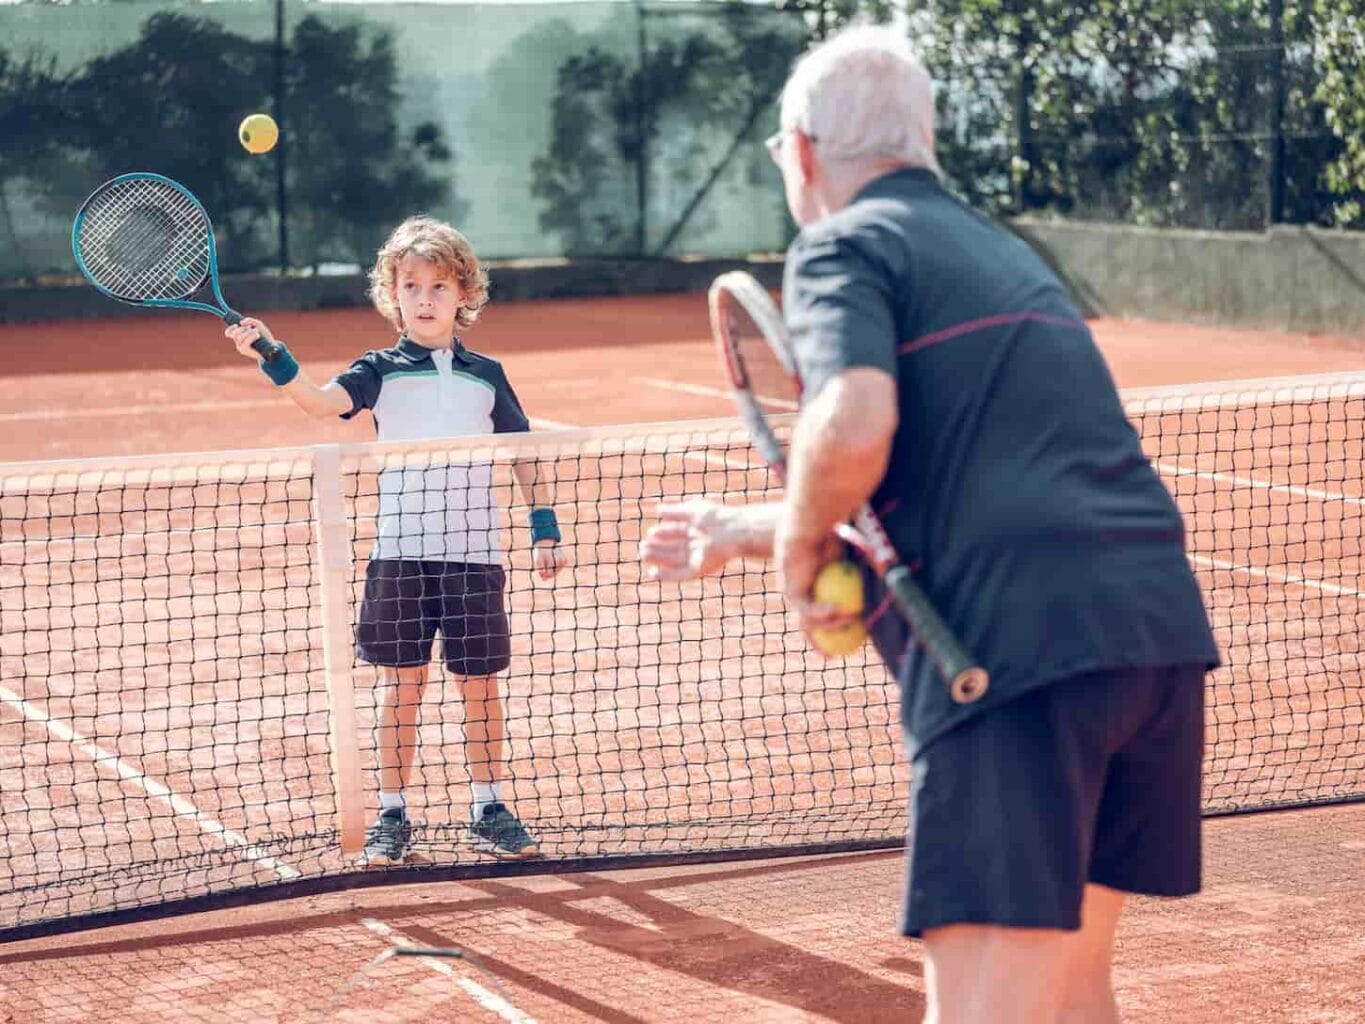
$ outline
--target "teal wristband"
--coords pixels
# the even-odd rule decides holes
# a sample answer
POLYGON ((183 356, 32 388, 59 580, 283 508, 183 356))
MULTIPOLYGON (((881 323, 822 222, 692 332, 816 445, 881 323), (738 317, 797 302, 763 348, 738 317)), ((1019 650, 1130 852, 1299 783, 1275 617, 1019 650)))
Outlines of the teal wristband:
POLYGON ((533 543, 548 539, 558 542, 562 539, 554 510, 548 507, 539 507, 531 510, 528 518, 533 543))
POLYGON ((275 359, 269 362, 261 361, 259 365, 263 373, 277 386, 283 386, 289 383, 298 375, 299 367, 295 359, 284 344, 279 342, 279 352, 275 359))

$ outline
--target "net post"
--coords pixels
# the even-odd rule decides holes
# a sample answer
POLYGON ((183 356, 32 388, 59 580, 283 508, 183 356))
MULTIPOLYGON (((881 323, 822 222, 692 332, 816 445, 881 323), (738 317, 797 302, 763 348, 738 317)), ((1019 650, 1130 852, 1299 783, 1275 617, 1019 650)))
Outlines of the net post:
POLYGON ((315 537, 320 575, 319 597, 324 669, 329 708, 330 756, 342 853, 349 856, 359 854, 364 844, 364 812, 347 609, 347 593, 351 563, 345 504, 341 487, 341 462, 339 445, 324 445, 313 448, 313 486, 315 537))

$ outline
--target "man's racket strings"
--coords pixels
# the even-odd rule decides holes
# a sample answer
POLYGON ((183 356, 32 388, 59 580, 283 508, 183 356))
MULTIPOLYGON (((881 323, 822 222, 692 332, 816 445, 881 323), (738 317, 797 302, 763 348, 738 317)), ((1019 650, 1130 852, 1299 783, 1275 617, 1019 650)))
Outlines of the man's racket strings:
MULTIPOLYGON (((710 288, 709 299, 712 330, 741 414, 756 449, 785 483, 786 455, 768 418, 775 412, 797 409, 802 386, 781 314, 764 288, 748 273, 737 271, 720 275, 710 288)), ((854 525, 840 524, 838 536, 857 550, 882 577, 897 608, 913 632, 917 642, 947 681, 954 700, 966 703, 980 698, 987 690, 990 679, 953 634, 899 558, 882 525, 866 503, 856 513, 854 525)))
MULTIPOLYGON (((221 293, 212 224, 204 208, 188 189, 167 177, 148 173, 123 174, 103 184, 85 200, 76 216, 72 232, 73 251, 79 269, 96 288, 118 301, 141 306, 191 309, 213 313, 232 325, 241 321, 241 315, 227 305, 221 293), (208 280, 211 287, 213 303, 190 299, 208 280)), ((280 346, 260 338, 252 345, 268 363, 279 355, 280 346)))

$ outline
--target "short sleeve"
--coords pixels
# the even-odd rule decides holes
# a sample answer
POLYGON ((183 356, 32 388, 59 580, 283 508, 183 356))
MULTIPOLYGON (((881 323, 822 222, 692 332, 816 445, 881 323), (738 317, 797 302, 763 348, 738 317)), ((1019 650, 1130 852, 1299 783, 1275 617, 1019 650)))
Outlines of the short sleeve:
POLYGON ((507 379, 505 373, 499 364, 495 376, 495 396, 492 414, 494 433, 515 433, 528 431, 530 427, 528 419, 513 389, 507 379))
POLYGON ((341 414, 341 418, 349 419, 363 410, 372 409, 377 401, 382 387, 382 375, 378 366, 376 352, 369 352, 352 363, 349 368, 334 377, 334 382, 340 385, 350 396, 352 406, 348 411, 341 414))
POLYGON ((788 252, 784 276, 784 312, 805 394, 809 397, 819 392, 828 381, 850 367, 872 367, 896 376, 896 332, 889 273, 866 253, 866 241, 842 236, 798 237, 788 252))

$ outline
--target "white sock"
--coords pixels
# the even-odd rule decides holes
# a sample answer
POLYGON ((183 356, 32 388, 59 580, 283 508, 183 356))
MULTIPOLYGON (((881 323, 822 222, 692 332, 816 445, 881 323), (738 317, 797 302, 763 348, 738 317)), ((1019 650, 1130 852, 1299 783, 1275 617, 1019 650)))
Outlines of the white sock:
POLYGON ((498 791, 496 783, 489 783, 471 782, 472 800, 472 816, 477 820, 482 814, 485 807, 490 804, 500 802, 498 791))
POLYGON ((381 791, 379 792, 381 812, 393 809, 399 809, 406 813, 406 805, 405 796, 402 791, 381 791))

